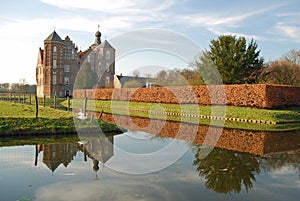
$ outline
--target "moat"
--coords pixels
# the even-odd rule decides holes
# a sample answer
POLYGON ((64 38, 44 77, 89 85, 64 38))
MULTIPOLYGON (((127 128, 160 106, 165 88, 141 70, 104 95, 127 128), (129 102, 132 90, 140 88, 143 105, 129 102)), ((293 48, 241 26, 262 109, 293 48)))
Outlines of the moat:
MULTIPOLYGON (((188 142, 188 140, 176 139, 171 136, 165 137, 142 131, 129 130, 121 134, 105 136, 101 135, 85 140, 79 139, 73 136, 67 137, 59 137, 50 143, 43 143, 43 137, 37 139, 21 137, 17 140, 11 141, 7 140, 0 148, 0 200, 10 201, 21 200, 67 200, 190 200, 298 200, 300 193, 300 160, 299 137, 294 137, 293 140, 284 138, 284 133, 261 133, 259 137, 263 143, 254 149, 245 149, 245 145, 252 147, 258 132, 232 130, 232 135, 236 137, 240 132, 240 143, 231 143, 231 150, 226 143, 218 143, 214 146, 188 142), (276 138, 280 138, 283 145, 279 146, 276 138), (273 141, 274 146, 270 145, 270 141, 273 141), (274 134, 275 138, 269 137, 274 134)), ((224 130, 225 135, 229 136, 230 130, 224 130)), ((294 131, 295 136, 300 136, 300 132, 294 131)), ((220 141, 225 139, 222 135, 220 141)))

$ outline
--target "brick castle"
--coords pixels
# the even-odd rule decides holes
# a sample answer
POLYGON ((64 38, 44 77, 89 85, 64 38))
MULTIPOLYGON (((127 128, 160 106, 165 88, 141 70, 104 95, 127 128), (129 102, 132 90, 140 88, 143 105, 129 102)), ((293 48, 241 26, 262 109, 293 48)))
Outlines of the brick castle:
POLYGON ((98 78, 97 86, 103 88, 113 88, 115 69, 115 49, 109 44, 107 40, 101 42, 101 34, 99 30, 95 34, 95 41, 86 51, 78 51, 78 48, 67 35, 64 40, 54 31, 44 40, 44 49, 39 48, 36 70, 37 94, 38 97, 60 97, 71 96, 76 78, 77 74, 80 70, 81 65, 85 62, 90 63, 91 68, 98 78))

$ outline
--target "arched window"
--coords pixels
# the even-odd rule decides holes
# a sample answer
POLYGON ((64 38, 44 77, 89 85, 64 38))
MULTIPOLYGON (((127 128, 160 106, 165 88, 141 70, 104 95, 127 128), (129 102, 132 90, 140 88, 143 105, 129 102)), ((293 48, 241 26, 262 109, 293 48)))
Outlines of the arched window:
POLYGON ((110 59, 110 51, 108 49, 106 52, 106 59, 110 60, 108 59, 110 59))
POLYGON ((57 51, 57 47, 55 46, 53 46, 53 53, 56 53, 57 51))
POLYGON ((105 82, 108 83, 110 82, 110 77, 108 76, 106 76, 105 82))

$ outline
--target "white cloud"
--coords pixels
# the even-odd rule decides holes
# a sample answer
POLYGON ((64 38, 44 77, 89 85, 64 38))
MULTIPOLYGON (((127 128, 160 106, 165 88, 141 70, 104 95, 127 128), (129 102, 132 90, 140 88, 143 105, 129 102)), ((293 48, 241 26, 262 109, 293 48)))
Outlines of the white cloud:
POLYGON ((249 40, 253 39, 256 40, 268 40, 265 37, 257 35, 251 34, 246 34, 234 32, 224 31, 211 28, 208 28, 208 30, 209 30, 213 33, 217 35, 235 35, 239 37, 239 36, 244 37, 249 40))
POLYGON ((284 35, 288 38, 294 40, 296 42, 300 42, 300 26, 291 25, 287 25, 282 23, 277 23, 277 25, 275 27, 277 30, 278 31, 284 35))
POLYGON ((146 1, 148 2, 137 0, 113 0, 109 1, 105 0, 88 0, 84 1, 80 0, 63 0, 65 1, 57 0, 40 0, 44 3, 52 5, 58 7, 62 9, 85 9, 105 12, 112 13, 146 13, 150 13, 156 11, 161 11, 167 9, 174 4, 178 0, 166 0, 162 1, 158 0, 146 1))
POLYGON ((143 200, 147 201, 162 200, 171 200, 171 196, 167 189, 163 186, 156 184, 144 182, 144 180, 125 180, 122 178, 115 181, 98 183, 93 182, 87 182, 81 181, 76 183, 64 182, 60 182, 52 184, 47 185, 39 188, 35 193, 35 200, 38 201, 56 200, 63 201, 73 200, 74 201, 79 201, 86 200, 84 201, 95 200, 116 200, 120 201, 131 200, 143 200))
POLYGON ((178 17, 178 20, 182 19, 188 23, 199 26, 208 26, 208 27, 220 25, 230 27, 234 27, 244 25, 240 23, 250 18, 267 12, 275 9, 283 5, 284 4, 277 4, 279 5, 274 5, 266 8, 260 9, 255 9, 251 11, 246 12, 248 11, 224 12, 221 13, 219 11, 218 14, 205 13, 201 14, 188 14, 184 16, 178 17))

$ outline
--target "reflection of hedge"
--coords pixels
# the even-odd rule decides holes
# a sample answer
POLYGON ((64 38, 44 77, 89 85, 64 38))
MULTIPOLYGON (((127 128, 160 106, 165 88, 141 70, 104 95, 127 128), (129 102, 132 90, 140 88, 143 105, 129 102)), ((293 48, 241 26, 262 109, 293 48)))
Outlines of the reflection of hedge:
POLYGON ((86 96, 91 99, 106 100, 119 100, 139 102, 173 103, 198 103, 202 105, 209 105, 213 104, 218 105, 231 105, 245 107, 272 108, 288 106, 300 106, 300 87, 283 86, 277 85, 255 84, 251 85, 247 83, 242 85, 223 85, 201 86, 189 86, 167 87, 140 88, 104 89, 99 89, 75 90, 73 93, 74 97, 79 98, 86 96))

